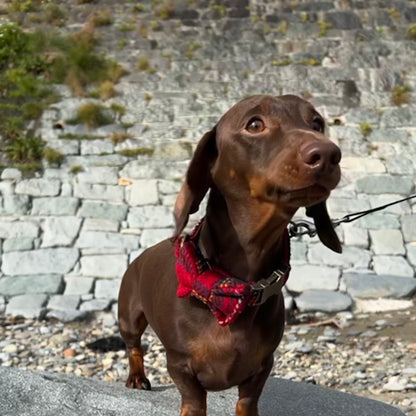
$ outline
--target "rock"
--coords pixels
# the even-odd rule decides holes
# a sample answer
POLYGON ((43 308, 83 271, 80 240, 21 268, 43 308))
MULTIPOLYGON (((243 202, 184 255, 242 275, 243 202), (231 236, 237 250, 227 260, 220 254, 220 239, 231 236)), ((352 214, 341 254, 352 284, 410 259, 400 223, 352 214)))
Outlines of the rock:
POLYGON ((91 293, 94 283, 94 278, 90 277, 68 276, 65 278, 66 286, 64 291, 64 295, 83 295, 91 293))
POLYGON ((159 200, 157 185, 157 180, 134 180, 131 186, 127 187, 127 201, 131 206, 146 205, 154 205, 158 204, 159 200))
POLYGON ((361 300, 356 298, 355 303, 355 311, 361 313, 373 313, 390 311, 407 309, 413 307, 413 302, 410 300, 381 299, 375 299, 377 300, 369 299, 361 300))
MULTIPOLYGON (((0 388, 3 393, 0 397, 0 407, 4 416, 16 416, 26 414, 33 416, 43 416, 57 414, 64 416, 92 415, 109 416, 116 412, 118 416, 142 415, 177 416, 180 406, 179 395, 175 387, 157 387, 155 392, 129 390, 121 383, 96 381, 82 377, 45 373, 35 373, 14 368, 0 367, 0 388)), ((397 408, 369 399, 318 387, 312 384, 300 383, 274 378, 270 378, 267 382, 260 400, 259 413, 263 416, 275 416, 277 411, 286 416, 324 416, 331 415, 354 416, 358 414, 369 416, 405 416, 397 408)), ((235 406, 237 395, 236 388, 219 393, 213 393, 208 395, 208 411, 211 416, 231 416, 235 414, 235 406)))
POLYGON ((110 304, 110 300, 108 299, 91 299, 93 300, 83 302, 80 307, 80 311, 85 311, 89 312, 94 311, 102 311, 108 309, 110 304))
POLYGON ((332 268, 323 266, 303 265, 293 265, 290 276, 286 284, 287 290, 295 292, 302 292, 306 290, 315 289, 338 290, 340 272, 338 268, 332 268))
POLYGON ((3 197, 3 213, 10 215, 27 214, 29 210, 30 204, 30 199, 28 195, 9 195, 5 194, 3 197))
POLYGON ((77 178, 79 182, 84 183, 95 184, 99 184, 116 185, 118 182, 118 169, 115 167, 110 167, 93 166, 86 168, 86 170, 77 174, 77 178))
POLYGON ((373 250, 376 255, 403 255, 406 253, 405 250, 402 233, 398 230, 370 230, 370 236, 373 250))
POLYGON ((116 300, 118 297, 119 288, 120 288, 121 279, 113 279, 109 280, 105 279, 100 279, 96 281, 94 294, 96 299, 102 298, 116 300))
POLYGON ((1 174, 1 179, 4 180, 20 180, 22 177, 22 173, 19 169, 13 168, 7 168, 3 170, 1 174))
POLYGON ((388 383, 384 384, 383 389, 387 391, 397 392, 398 391, 402 391, 406 390, 406 386, 408 382, 407 378, 403 378, 398 376, 394 376, 389 378, 388 383))
POLYGON ((47 197, 43 198, 32 198, 32 215, 54 215, 58 216, 65 215, 75 215, 77 209, 79 204, 79 199, 74 197, 66 196, 58 196, 60 197, 52 198, 47 197))
POLYGON ((35 277, 33 275, 13 276, 4 276, 0 278, 0 294, 7 296, 11 296, 35 294, 58 294, 63 288, 63 280, 61 275, 47 274, 40 274, 35 277))
POLYGON ((118 232, 119 230, 119 225, 120 227, 119 221, 110 219, 90 218, 86 218, 83 223, 83 229, 84 231, 88 231, 92 230, 95 231, 114 232, 118 232))
POLYGON ((123 254, 113 254, 109 255, 93 255, 83 256, 80 261, 81 265, 80 273, 84 276, 91 276, 105 278, 118 278, 123 275, 127 267, 127 255, 123 254))
POLYGON ((416 290, 416 280, 412 277, 406 277, 386 275, 354 274, 347 274, 342 278, 345 280, 348 293, 355 298, 359 298, 363 299, 370 298, 380 298, 384 297, 391 298, 397 298, 410 297, 416 290))
POLYGON ((34 295, 23 295, 17 296, 10 298, 9 302, 6 307, 6 315, 18 316, 22 316, 26 318, 42 319, 45 313, 44 307, 47 301, 47 295, 39 294, 34 295))
POLYGON ((295 298, 295 302, 299 310, 303 312, 311 311, 336 312, 347 310, 351 308, 352 302, 351 298, 346 294, 341 292, 334 292, 326 290, 307 290, 297 297, 295 298))
POLYGON ((156 228, 173 227, 173 213, 171 207, 161 206, 156 206, 147 205, 142 207, 136 207, 130 208, 129 213, 127 217, 127 221, 130 228, 156 228))
POLYGON ((416 241, 416 214, 411 214, 413 215, 407 215, 403 216, 402 221, 402 225, 404 240, 407 242, 412 242, 416 241))
POLYGON ((322 244, 318 243, 310 246, 308 256, 310 263, 322 265, 323 264, 331 266, 337 266, 346 268, 367 269, 371 260, 370 252, 356 247, 343 247, 343 253, 341 254, 334 253, 322 244))
POLYGON ((127 205, 121 204, 114 204, 103 202, 84 200, 78 214, 82 217, 111 219, 119 221, 123 221, 126 217, 128 209, 127 205))
POLYGON ((76 242, 75 246, 82 249, 85 248, 118 248, 118 252, 124 252, 125 249, 130 250, 137 249, 139 244, 138 239, 135 235, 129 235, 125 234, 115 233, 96 231, 86 231, 82 230, 76 242))
POLYGON ((65 358, 71 358, 76 356, 76 352, 75 349, 71 348, 66 348, 68 349, 65 349, 63 353, 65 358))
POLYGON ((3 247, 3 252, 17 251, 30 250, 34 247, 33 246, 34 239, 30 237, 19 237, 17 238, 13 238, 4 240, 3 247))
POLYGON ((81 300, 79 295, 53 295, 55 296, 51 296, 47 305, 48 310, 49 309, 62 310, 75 310, 77 309, 79 305, 81 300))
POLYGON ((53 179, 35 178, 23 180, 16 184, 16 188, 15 190, 16 194, 25 194, 33 196, 55 196, 59 194, 61 184, 59 180, 53 179))
POLYGON ((330 12, 325 15, 325 19, 331 24, 333 28, 342 30, 346 30, 361 29, 362 25, 360 20, 358 16, 352 11, 337 11, 335 12, 330 12))
POLYGON ((375 272, 379 275, 391 275, 398 276, 413 277, 415 273, 413 269, 409 264, 403 257, 399 256, 383 256, 379 255, 373 257, 373 263, 375 272))
POLYGON ((357 179, 356 186, 357 191, 369 194, 394 194, 409 195, 413 187, 413 181, 411 177, 405 176, 376 175, 375 175, 371 175, 358 180, 357 179))
POLYGON ((67 310, 61 310, 55 309, 57 310, 51 310, 47 312, 46 317, 46 318, 51 319, 56 319, 62 322, 66 323, 78 321, 82 321, 88 319, 89 315, 90 314, 86 311, 74 310, 65 309, 67 310))
POLYGON ((82 219, 77 217, 64 216, 66 217, 50 218, 46 219, 43 225, 43 234, 41 247, 44 248, 48 247, 67 246, 71 246, 78 234, 81 225, 82 219))
POLYGON ((140 240, 140 246, 146 248, 154 245, 159 242, 168 238, 172 237, 173 233, 173 229, 164 228, 162 229, 147 229, 142 232, 140 240))
POLYGON ((116 185, 88 184, 90 183, 74 183, 74 196, 81 198, 88 199, 104 200, 114 202, 124 202, 124 188, 116 185))
POLYGON ((38 224, 34 221, 19 221, 15 220, 11 221, 5 220, 0 220, 0 238, 3 239, 28 237, 32 238, 36 238, 39 233, 39 228, 38 224))
POLYGON ((104 153, 111 154, 114 150, 114 146, 110 139, 97 139, 95 140, 87 140, 81 141, 81 155, 100 155, 104 153))
POLYGON ((56 273, 57 274, 67 274, 75 265, 79 256, 78 250, 74 248, 51 248, 47 249, 43 249, 27 251, 4 253, 3 258, 2 270, 5 275, 25 275, 48 274, 56 273))

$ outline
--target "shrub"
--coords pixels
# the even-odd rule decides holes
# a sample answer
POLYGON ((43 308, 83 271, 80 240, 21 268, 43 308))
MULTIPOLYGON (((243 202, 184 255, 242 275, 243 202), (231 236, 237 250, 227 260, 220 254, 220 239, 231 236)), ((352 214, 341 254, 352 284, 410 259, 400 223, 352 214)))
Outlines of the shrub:
POLYGON ((416 40, 416 24, 413 24, 408 27, 407 33, 407 37, 412 40, 416 40))
POLYGON ((372 130, 372 128, 370 124, 364 122, 360 124, 360 130, 364 138, 368 137, 371 134, 372 130))
POLYGON ((41 159, 43 150, 44 142, 38 137, 24 136, 20 136, 13 139, 10 145, 6 146, 6 152, 10 160, 16 163, 30 163, 38 161, 41 159))
POLYGON ((411 88, 407 85, 397 85, 393 88, 392 92, 392 96, 391 98, 393 103, 398 106, 408 103, 408 102, 410 98, 410 94, 411 88))
POLYGON ((43 151, 43 156, 48 163, 53 164, 59 165, 62 161, 64 159, 64 155, 60 152, 52 148, 48 147, 46 147, 43 151))

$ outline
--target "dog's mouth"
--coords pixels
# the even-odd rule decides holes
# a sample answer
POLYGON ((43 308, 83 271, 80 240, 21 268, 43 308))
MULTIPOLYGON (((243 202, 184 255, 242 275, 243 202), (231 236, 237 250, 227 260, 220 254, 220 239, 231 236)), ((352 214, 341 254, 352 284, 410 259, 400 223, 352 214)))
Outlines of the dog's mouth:
POLYGON ((299 207, 302 206, 309 206, 327 199, 330 193, 330 189, 320 184, 315 184, 301 188, 289 189, 270 184, 268 184, 260 189, 251 188, 251 196, 267 202, 278 203, 283 203, 287 205, 299 207))

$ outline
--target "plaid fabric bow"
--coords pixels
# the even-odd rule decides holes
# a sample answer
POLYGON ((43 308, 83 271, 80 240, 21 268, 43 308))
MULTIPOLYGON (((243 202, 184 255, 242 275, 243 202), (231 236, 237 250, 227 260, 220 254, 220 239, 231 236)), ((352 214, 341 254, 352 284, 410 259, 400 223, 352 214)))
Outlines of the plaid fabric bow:
POLYGON ((190 235, 181 236, 175 243, 175 254, 177 258, 176 267, 176 271, 179 284, 177 291, 177 296, 182 297, 193 296, 205 303, 210 309, 218 321, 219 325, 224 326, 234 322, 247 306, 254 305, 257 299, 257 294, 254 290, 253 282, 247 282, 231 277, 221 270, 215 267, 211 267, 200 251, 195 242, 197 239, 202 223, 202 221, 190 235))

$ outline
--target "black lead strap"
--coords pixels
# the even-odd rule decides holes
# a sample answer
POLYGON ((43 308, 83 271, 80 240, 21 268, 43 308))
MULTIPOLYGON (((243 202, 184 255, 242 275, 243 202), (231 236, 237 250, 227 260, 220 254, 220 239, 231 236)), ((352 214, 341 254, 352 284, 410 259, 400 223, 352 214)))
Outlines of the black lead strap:
MULTIPOLYGON (((349 223, 369 214, 382 210, 394 205, 416 198, 416 194, 413 194, 405 198, 388 203, 387 204, 370 209, 346 215, 339 219, 332 220, 333 227, 336 227, 343 223, 349 223)), ((312 221, 304 220, 297 221, 290 221, 288 228, 290 237, 296 237, 304 235, 308 235, 313 238, 316 234, 316 229, 314 224, 312 221)))

